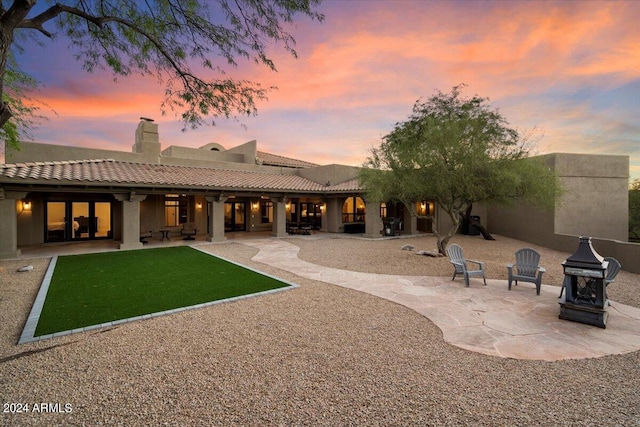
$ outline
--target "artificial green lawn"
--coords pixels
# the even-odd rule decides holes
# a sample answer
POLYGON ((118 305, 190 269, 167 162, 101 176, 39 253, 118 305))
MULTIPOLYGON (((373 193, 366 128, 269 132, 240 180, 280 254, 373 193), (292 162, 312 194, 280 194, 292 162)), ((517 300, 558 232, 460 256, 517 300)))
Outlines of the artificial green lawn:
POLYGON ((282 282, 186 246, 177 247, 101 253, 59 257, 34 336, 39 336, 193 305, 290 286, 282 282))

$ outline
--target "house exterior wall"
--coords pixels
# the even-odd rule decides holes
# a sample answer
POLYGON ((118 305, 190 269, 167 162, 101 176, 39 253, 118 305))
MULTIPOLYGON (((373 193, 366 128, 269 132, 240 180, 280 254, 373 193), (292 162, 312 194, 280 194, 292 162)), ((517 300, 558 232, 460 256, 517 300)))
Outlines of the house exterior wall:
MULTIPOLYGON (((550 212, 524 205, 505 208, 475 203, 472 212, 490 232, 562 250, 573 250, 575 236, 586 235, 603 242, 613 239, 625 243, 628 237, 628 174, 629 158, 625 156, 562 154, 542 156, 557 173, 566 191, 561 201, 550 212)), ((132 152, 126 152, 45 144, 23 143, 22 150, 7 151, 7 163, 60 161, 110 158, 115 160, 131 162, 226 169, 287 175, 298 175, 318 183, 336 184, 345 183, 357 178, 359 168, 345 165, 330 165, 302 168, 261 165, 255 140, 227 150, 218 144, 208 144, 200 148, 170 147, 161 152, 157 124, 144 120, 138 124, 132 152)), ((103 188, 103 192, 121 191, 112 202, 112 239, 121 240, 126 232, 128 245, 137 245, 137 230, 157 232, 165 227, 164 196, 161 189, 149 185, 149 194, 142 188, 131 190, 114 190, 103 188), (142 199, 139 204, 139 223, 127 218, 124 205, 137 192, 142 199)), ((17 241, 18 246, 43 243, 45 234, 45 195, 36 192, 30 194, 32 205, 30 212, 22 211, 20 199, 2 202, 3 212, 15 212, 14 219, 8 220, 0 216, 0 238, 17 241)), ((354 191, 323 194, 288 194, 289 200, 324 204, 321 228, 329 232, 343 232, 342 207, 347 197, 360 195, 356 187, 347 186, 354 191)), ((195 223, 199 234, 207 233, 207 209, 212 206, 206 199, 227 200, 228 194, 195 194, 186 188, 182 190, 188 193, 188 221, 195 223)), ((272 230, 273 223, 262 223, 259 204, 261 194, 254 190, 238 195, 238 201, 246 202, 246 232, 272 230)), ((379 216, 378 203, 368 203, 366 233, 369 237, 377 237, 382 227, 379 216)), ((209 230, 210 237, 217 241, 224 238, 223 220, 224 202, 216 201, 217 218, 210 221, 223 229, 209 230)), ((446 213, 436 206, 435 221, 439 232, 446 235, 452 223, 446 213)), ((619 260, 631 260, 621 248, 637 255, 636 246, 626 245, 609 248, 608 243, 601 244, 612 252, 619 253, 619 260)), ((417 222, 405 213, 405 234, 417 232, 417 222)), ((79 195, 92 196, 93 189, 74 188, 73 198, 79 195)), ((274 191, 263 196, 273 197, 274 207, 283 194, 274 191)), ((53 187, 41 191, 65 196, 64 190, 53 187)), ((181 226, 172 227, 172 236, 179 236, 181 226)), ((291 212, 285 210, 285 216, 289 219, 291 212)), ((14 252, 12 247, 6 253, 14 252)), ((25 187, 26 195, 30 187, 25 187)))
POLYGON ((30 198, 31 206, 31 211, 25 211, 23 210, 20 203, 16 206, 17 210, 17 241, 18 245, 30 245, 40 243, 43 241, 44 231, 44 204, 41 197, 30 198))
POLYGON ((20 255, 21 251, 17 247, 17 239, 16 224, 17 220, 16 215, 19 202, 17 198, 10 198, 2 191, 0 191, 0 220, 0 259, 16 257, 20 255))
POLYGON ((556 154, 548 156, 566 192, 556 208, 554 232, 564 234, 579 235, 628 241, 628 196, 629 158, 625 156, 566 154, 556 154))
POLYGON ((553 239, 555 225, 555 213, 553 209, 545 210, 524 204, 517 204, 510 207, 495 206, 493 205, 488 208, 488 218, 487 229, 492 233, 510 237, 521 240, 543 245, 540 242, 544 241, 551 242, 553 239))
POLYGON ((150 155, 142 153, 136 153, 80 147, 66 146, 51 144, 44 144, 25 142, 21 142, 21 150, 7 150, 6 157, 6 163, 43 162, 94 159, 103 159, 107 158, 122 161, 126 161, 140 163, 158 163, 158 156, 150 155))
MULTIPOLYGON (((76 160, 101 159, 110 159, 127 162, 213 168, 293 175, 297 174, 298 169, 275 166, 264 166, 257 163, 257 150, 256 141, 251 141, 228 150, 222 151, 214 151, 205 148, 195 148, 171 146, 161 152, 157 124, 141 121, 136 131, 136 139, 131 152, 108 150, 69 146, 23 142, 20 150, 7 150, 6 157, 6 163, 44 162, 76 160)), ((218 143, 215 147, 221 147, 218 143)))
POLYGON ((577 249, 580 235, 592 237, 592 243, 595 250, 603 256, 612 256, 622 263, 622 269, 635 273, 640 273, 640 244, 628 243, 628 182, 629 158, 625 156, 563 154, 552 154, 545 157, 549 165, 555 168, 565 192, 563 196, 553 209, 546 211, 522 204, 511 207, 501 207, 493 206, 489 208, 489 228, 491 232, 557 250, 572 253, 577 249))
POLYGON ((164 221, 164 195, 148 195, 146 199, 140 203, 140 228, 141 232, 150 231, 157 231, 160 229, 167 228, 164 221))
POLYGON ((566 154, 550 154, 542 157, 554 168, 565 193, 552 210, 546 211, 535 207, 519 204, 512 207, 491 206, 488 212, 489 221, 488 227, 491 232, 550 247, 556 239, 556 234, 594 237, 628 242, 628 185, 629 157, 623 156, 566 154))
MULTIPOLYGON (((436 204, 435 211, 435 223, 439 234, 446 235, 453 223, 447 212, 436 204)), ((488 229, 489 215, 486 203, 474 203, 471 215, 480 216, 480 222, 484 227, 488 229)), ((462 221, 457 231, 458 233, 462 233, 462 221)))
POLYGON ((225 162, 244 163, 244 154, 232 153, 225 151, 213 151, 200 148, 195 148, 175 146, 170 146, 161 152, 162 157, 175 158, 186 160, 191 160, 211 162, 225 162))
POLYGON ((342 165, 332 164, 308 169, 299 169, 298 174, 303 177, 319 183, 329 183, 333 184, 347 181, 352 179, 357 178, 359 169, 357 167, 342 165))

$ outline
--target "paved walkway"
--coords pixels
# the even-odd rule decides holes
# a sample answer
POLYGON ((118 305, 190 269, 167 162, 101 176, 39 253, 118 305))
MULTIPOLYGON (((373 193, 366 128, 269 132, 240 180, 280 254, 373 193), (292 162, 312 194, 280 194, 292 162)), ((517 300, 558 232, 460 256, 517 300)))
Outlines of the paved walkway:
POLYGON ((486 288, 479 279, 471 279, 471 286, 466 288, 461 279, 451 282, 450 278, 413 276, 380 275, 348 271, 316 265, 299 259, 297 246, 278 239, 260 239, 237 242, 260 249, 254 260, 288 271, 300 276, 368 293, 398 303, 416 311, 429 319, 441 329, 446 342, 465 349, 489 355, 509 358, 552 361, 557 360, 591 358, 640 350, 640 309, 613 302, 609 308, 609 316, 606 329, 559 319, 558 287, 543 285, 540 296, 536 296, 534 288, 522 284, 509 291, 505 280, 487 280, 486 288))

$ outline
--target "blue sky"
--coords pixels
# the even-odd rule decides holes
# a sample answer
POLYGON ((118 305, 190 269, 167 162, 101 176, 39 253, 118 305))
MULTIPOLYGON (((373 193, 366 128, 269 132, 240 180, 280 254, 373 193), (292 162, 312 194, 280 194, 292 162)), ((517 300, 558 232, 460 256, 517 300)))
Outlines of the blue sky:
POLYGON ((22 65, 45 84, 37 95, 55 111, 33 134, 37 142, 95 147, 130 151, 139 116, 153 117, 159 124, 162 147, 177 145, 198 147, 214 141, 228 148, 255 139, 260 150, 319 163, 362 164, 370 151, 396 123, 407 118, 415 101, 432 95, 436 89, 448 92, 455 84, 466 83, 465 94, 488 97, 511 125, 525 132, 536 129, 536 153, 565 152, 630 155, 631 178, 640 178, 640 29, 640 1, 565 1, 561 2, 509 1, 353 1, 327 0, 319 8, 326 16, 324 23, 301 19, 291 29, 297 40, 298 60, 275 46, 270 50, 279 72, 275 73, 247 62, 228 72, 233 76, 279 87, 269 94, 269 101, 258 104, 258 116, 231 120, 217 120, 217 125, 182 132, 182 125, 174 115, 161 116, 160 109, 164 87, 152 78, 131 77, 114 83, 109 73, 86 74, 74 60, 64 37, 43 41, 43 46, 30 49, 21 58, 22 65))

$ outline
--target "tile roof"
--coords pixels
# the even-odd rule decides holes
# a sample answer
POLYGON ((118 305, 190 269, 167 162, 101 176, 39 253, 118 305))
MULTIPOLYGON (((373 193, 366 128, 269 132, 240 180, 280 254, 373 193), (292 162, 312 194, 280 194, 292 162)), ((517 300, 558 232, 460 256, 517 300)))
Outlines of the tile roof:
POLYGON ((319 165, 312 163, 300 160, 290 158, 269 153, 260 151, 257 151, 257 156, 263 165, 282 166, 286 167, 301 168, 306 168, 319 166, 319 165))
POLYGON ((326 193, 346 191, 358 191, 357 179, 331 186, 327 186, 296 175, 280 174, 246 171, 214 169, 210 168, 149 164, 118 161, 109 159, 65 161, 22 163, 0 165, 0 183, 61 184, 110 185, 119 184, 129 186, 183 187, 192 189, 215 190, 245 190, 326 193))
POLYGON ((356 178, 337 184, 326 187, 325 191, 330 192, 358 192, 362 190, 361 186, 359 184, 359 179, 356 178))

